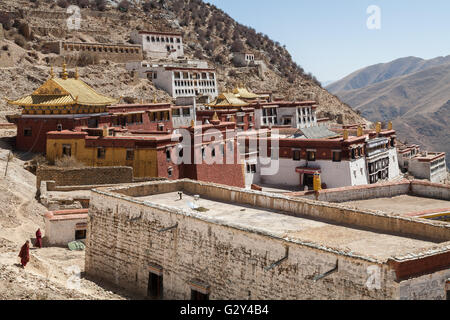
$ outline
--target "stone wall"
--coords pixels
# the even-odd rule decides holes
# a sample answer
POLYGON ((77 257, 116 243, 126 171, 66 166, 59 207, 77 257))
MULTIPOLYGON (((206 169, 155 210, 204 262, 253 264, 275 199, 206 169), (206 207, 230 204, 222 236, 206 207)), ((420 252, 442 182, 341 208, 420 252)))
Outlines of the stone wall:
MULTIPOLYGON (((395 271, 388 262, 337 251, 318 244, 282 239, 269 233, 222 225, 218 222, 196 217, 182 211, 146 203, 127 197, 170 192, 182 190, 213 199, 241 203, 253 201, 254 205, 279 210, 290 209, 299 212, 292 198, 290 207, 284 203, 282 198, 270 197, 260 193, 187 181, 163 182, 123 188, 94 190, 91 196, 85 269, 88 276, 104 280, 139 295, 146 296, 150 268, 156 266, 162 269, 165 299, 189 299, 193 282, 202 283, 210 294, 210 299, 294 299, 414 299, 421 282, 426 286, 421 291, 420 299, 444 298, 444 278, 450 276, 450 270, 433 273, 433 277, 413 278, 399 282, 395 271), (314 277, 334 269, 338 265, 337 271, 315 282, 314 277), (374 274, 377 279, 375 288, 369 285, 374 274), (270 269, 268 267, 286 257, 284 261, 270 269), (176 228, 164 232, 160 230, 176 225, 176 228)), ((348 213, 335 208, 336 213, 344 216, 348 213)), ((308 203, 323 210, 318 203, 308 203)), ((391 217, 393 224, 400 223, 391 217)))
POLYGON ((403 180, 398 182, 389 182, 371 185, 347 187, 321 190, 316 199, 316 194, 314 191, 304 192, 298 192, 286 193, 285 196, 298 197, 336 203, 352 201, 364 200, 380 198, 389 198, 407 194, 412 196, 416 196, 444 200, 450 200, 450 185, 446 185, 434 183, 427 181, 415 180, 411 181, 407 180, 403 180))
POLYGON ((133 169, 130 167, 91 167, 74 169, 70 168, 64 168, 41 166, 37 168, 36 177, 36 186, 39 191, 41 185, 41 181, 54 181, 57 186, 72 186, 95 185, 115 184, 124 183, 129 183, 133 182, 133 169))
POLYGON ((411 183, 411 194, 423 197, 439 199, 446 200, 450 200, 450 185, 448 185, 433 183, 426 181, 422 181, 416 180, 411 183))
POLYGON ((397 284, 393 282, 393 276, 384 265, 361 259, 345 257, 338 254, 284 241, 272 237, 235 229, 186 216, 169 213, 164 210, 141 205, 93 192, 91 200, 86 256, 86 272, 88 276, 104 280, 139 295, 146 296, 149 276, 149 265, 157 265, 163 268, 164 299, 190 299, 191 281, 200 282, 209 287, 210 299, 332 299, 394 299, 397 291, 397 284), (381 288, 377 290, 369 290, 366 284, 368 280, 367 268, 372 267, 379 268, 381 288), (339 271, 315 283, 313 277, 335 268, 337 261, 339 271), (285 257, 288 252, 288 259, 278 266, 266 272, 265 268, 285 257), (178 223, 178 229, 162 233, 157 230, 171 226, 178 223))

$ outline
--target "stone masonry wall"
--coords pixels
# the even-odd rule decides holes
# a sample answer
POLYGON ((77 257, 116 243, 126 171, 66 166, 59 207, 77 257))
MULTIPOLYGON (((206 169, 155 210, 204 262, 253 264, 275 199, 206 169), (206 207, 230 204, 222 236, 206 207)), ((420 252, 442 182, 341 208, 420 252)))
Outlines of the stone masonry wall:
POLYGON ((69 168, 47 167, 40 166, 37 170, 36 175, 36 180, 37 188, 40 189, 41 181, 55 181, 57 186, 69 186, 92 185, 117 184, 122 183, 129 183, 133 182, 133 167, 93 167, 73 169, 69 168))
POLYGON ((194 280, 210 286, 210 299, 333 299, 395 299, 399 291, 394 275, 385 264, 361 258, 345 256, 331 250, 290 242, 268 235, 254 233, 204 221, 191 216, 180 215, 175 212, 168 212, 158 207, 136 203, 94 191, 91 198, 86 257, 86 272, 88 276, 104 280, 135 293, 146 296, 150 265, 157 265, 163 268, 164 299, 190 299, 190 282, 194 280), (370 277, 368 267, 379 269, 380 288, 371 290, 366 284, 370 277), (312 278, 333 269, 338 261, 338 271, 316 282, 312 278), (264 269, 284 257, 288 251, 288 259, 271 270, 264 269), (165 232, 157 231, 177 224, 178 228, 165 232))

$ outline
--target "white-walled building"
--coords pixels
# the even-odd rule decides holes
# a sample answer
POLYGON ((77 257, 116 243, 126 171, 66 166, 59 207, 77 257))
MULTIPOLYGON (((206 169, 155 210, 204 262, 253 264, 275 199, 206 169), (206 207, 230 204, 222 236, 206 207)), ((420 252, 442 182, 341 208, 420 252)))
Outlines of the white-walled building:
POLYGON ((153 83, 157 88, 165 91, 174 98, 182 97, 203 96, 208 96, 212 99, 215 99, 218 95, 217 83, 215 69, 211 68, 186 67, 172 66, 153 66, 151 69, 153 77, 153 83))
POLYGON ((51 246, 65 246, 72 241, 79 240, 81 241, 86 239, 87 226, 88 220, 88 209, 74 209, 72 210, 50 211, 46 213, 44 218, 45 222, 45 244, 51 246))
POLYGON ((302 136, 280 137, 277 144, 274 136, 268 140, 267 146, 261 145, 262 139, 258 140, 257 152, 260 158, 257 158, 251 145, 246 145, 245 154, 246 187, 250 188, 253 184, 279 187, 288 189, 309 190, 313 188, 314 173, 320 173, 323 188, 334 188, 372 184, 379 182, 397 179, 400 175, 395 146, 395 131, 381 132, 378 137, 371 134, 362 134, 358 136, 352 136, 345 138, 341 135, 326 137, 325 132, 317 132, 321 138, 309 138, 309 131, 330 131, 323 127, 318 130, 307 128, 302 136))
POLYGON ((426 179, 431 182, 438 183, 443 183, 446 178, 447 178, 446 155, 444 152, 437 153, 435 152, 425 152, 414 157, 410 160, 409 165, 409 173, 413 175, 415 178, 422 179, 426 179))
POLYGON ((175 32, 167 32, 145 31, 138 31, 136 30, 132 32, 130 37, 133 43, 137 44, 141 44, 144 52, 146 52, 148 58, 154 58, 159 59, 163 58, 168 59, 176 59, 184 56, 184 52, 182 34, 175 32))
POLYGON ((246 52, 237 52, 232 55, 234 56, 233 59, 235 64, 239 66, 247 66, 255 63, 255 58, 254 54, 246 52))
POLYGON ((286 101, 277 101, 273 102, 256 103, 255 107, 255 125, 256 129, 265 128, 276 126, 287 126, 300 129, 317 126, 317 121, 316 110, 317 106, 315 101, 290 102, 286 101))

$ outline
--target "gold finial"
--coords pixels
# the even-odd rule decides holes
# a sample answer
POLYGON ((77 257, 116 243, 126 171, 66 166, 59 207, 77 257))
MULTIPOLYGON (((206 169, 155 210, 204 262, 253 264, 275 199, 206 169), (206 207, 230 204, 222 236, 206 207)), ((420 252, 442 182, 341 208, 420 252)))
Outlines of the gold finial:
POLYGON ((75 79, 79 80, 77 79, 79 79, 78 67, 76 67, 75 72, 75 79))
POLYGON ((53 65, 52 67, 51 65, 50 74, 50 76, 53 80, 54 76, 53 65))
POLYGON ((244 88, 244 85, 242 81, 239 86, 241 87, 239 88, 244 88))
POLYGON ((388 126, 388 130, 393 130, 393 125, 392 121, 389 121, 388 126))
POLYGON ((348 140, 349 136, 349 133, 347 129, 345 129, 343 133, 343 138, 344 140, 348 140))
POLYGON ((213 116, 212 120, 219 120, 217 113, 216 111, 213 116))
POLYGON ((157 103, 157 99, 156 94, 155 92, 153 102, 154 103, 156 104, 157 103))
POLYGON ((68 79, 68 75, 66 67, 66 63, 64 62, 62 67, 63 67, 62 79, 66 80, 68 79))
POLYGON ((357 132, 357 136, 359 137, 363 136, 363 129, 361 125, 359 126, 358 127, 357 132))
POLYGON ((191 123, 191 127, 195 127, 195 122, 192 118, 191 123))
POLYGON ((381 122, 377 122, 376 125, 376 133, 380 133, 381 131, 381 122))

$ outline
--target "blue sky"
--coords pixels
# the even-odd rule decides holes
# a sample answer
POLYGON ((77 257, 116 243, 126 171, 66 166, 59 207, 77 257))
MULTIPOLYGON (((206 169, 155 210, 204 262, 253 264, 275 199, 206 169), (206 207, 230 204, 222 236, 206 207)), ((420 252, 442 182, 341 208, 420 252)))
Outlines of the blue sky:
POLYGON ((223 10, 240 23, 251 27, 286 46, 296 62, 308 72, 312 72, 320 81, 337 80, 360 68, 378 63, 387 62, 401 57, 414 56, 427 59, 450 54, 450 0, 442 0, 309 0, 203 0, 223 10), (371 30, 367 28, 367 21, 371 15, 367 13, 367 8, 372 5, 380 7, 381 29, 371 30))

